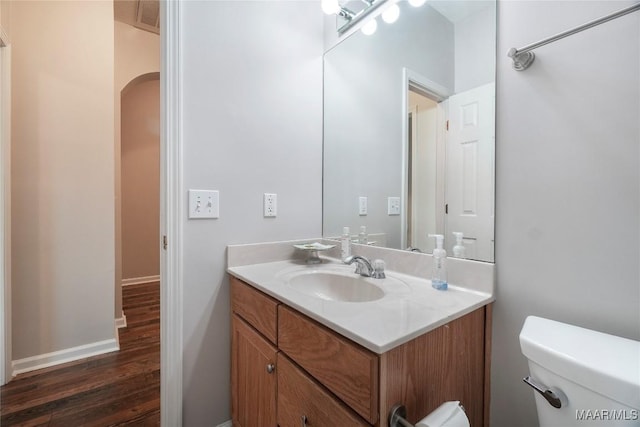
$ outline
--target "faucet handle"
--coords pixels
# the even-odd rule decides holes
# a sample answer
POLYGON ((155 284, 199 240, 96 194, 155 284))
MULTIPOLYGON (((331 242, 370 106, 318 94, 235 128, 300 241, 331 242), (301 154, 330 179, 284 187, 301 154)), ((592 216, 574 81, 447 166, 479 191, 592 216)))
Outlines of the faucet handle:
POLYGON ((374 278, 380 279, 384 279, 386 276, 384 272, 385 267, 385 263, 382 259, 377 259, 373 261, 373 268, 374 270, 372 276, 374 278))

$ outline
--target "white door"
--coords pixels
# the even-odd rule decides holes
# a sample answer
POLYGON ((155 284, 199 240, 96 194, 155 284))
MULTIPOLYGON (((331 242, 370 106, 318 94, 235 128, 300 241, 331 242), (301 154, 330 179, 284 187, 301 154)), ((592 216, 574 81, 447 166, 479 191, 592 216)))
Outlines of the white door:
POLYGON ((448 210, 445 241, 448 254, 452 254, 452 246, 456 243, 451 232, 464 232, 465 258, 494 262, 494 167, 495 125, 494 101, 495 95, 494 82, 462 93, 449 97, 449 127, 446 156, 447 160, 446 199, 448 210))
POLYGON ((409 245, 422 251, 431 253, 434 247, 427 235, 437 233, 438 217, 441 212, 439 208, 442 204, 442 200, 438 200, 439 171, 441 166, 438 162, 438 118, 440 107, 439 103, 418 94, 410 93, 409 97, 412 104, 410 109, 412 116, 410 154, 410 163, 411 167, 409 201, 411 218, 409 222, 411 229, 409 245))

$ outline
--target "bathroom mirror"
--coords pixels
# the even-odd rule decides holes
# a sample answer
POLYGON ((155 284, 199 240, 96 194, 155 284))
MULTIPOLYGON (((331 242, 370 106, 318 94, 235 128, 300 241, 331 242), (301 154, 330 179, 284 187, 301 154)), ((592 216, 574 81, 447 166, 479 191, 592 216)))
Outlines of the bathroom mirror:
POLYGON ((428 234, 443 234, 448 255, 490 262, 494 261, 494 191, 496 6, 494 1, 429 1, 417 8, 404 1, 397 2, 401 13, 395 23, 389 24, 377 16, 377 31, 369 36, 357 31, 343 39, 324 54, 324 152, 323 181, 323 236, 336 239, 347 225, 355 242, 362 226, 366 227, 369 244, 431 253, 436 242, 428 234), (456 244, 455 232, 462 232, 462 251, 456 244))

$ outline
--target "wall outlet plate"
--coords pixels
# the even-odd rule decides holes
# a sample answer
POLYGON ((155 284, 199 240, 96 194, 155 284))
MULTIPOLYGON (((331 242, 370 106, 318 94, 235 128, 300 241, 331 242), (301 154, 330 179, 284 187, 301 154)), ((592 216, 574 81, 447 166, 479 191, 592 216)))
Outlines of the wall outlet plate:
POLYGON ((189 218, 194 219, 219 218, 219 191, 215 190, 197 190, 192 189, 188 190, 189 218))
POLYGON ((388 215, 400 215, 401 211, 400 201, 400 197, 388 197, 388 215))
POLYGON ((277 217, 277 194, 273 193, 264 193, 263 204, 263 213, 264 217, 277 217))

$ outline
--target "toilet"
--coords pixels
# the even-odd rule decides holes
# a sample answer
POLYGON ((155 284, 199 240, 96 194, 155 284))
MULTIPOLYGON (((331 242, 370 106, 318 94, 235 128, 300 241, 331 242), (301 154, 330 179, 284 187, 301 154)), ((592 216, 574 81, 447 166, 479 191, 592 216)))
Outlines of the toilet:
POLYGON ((530 375, 525 381, 534 393, 540 427, 605 426, 640 426, 640 342, 594 331, 534 316, 528 316, 520 333, 521 351, 528 360, 530 375))

